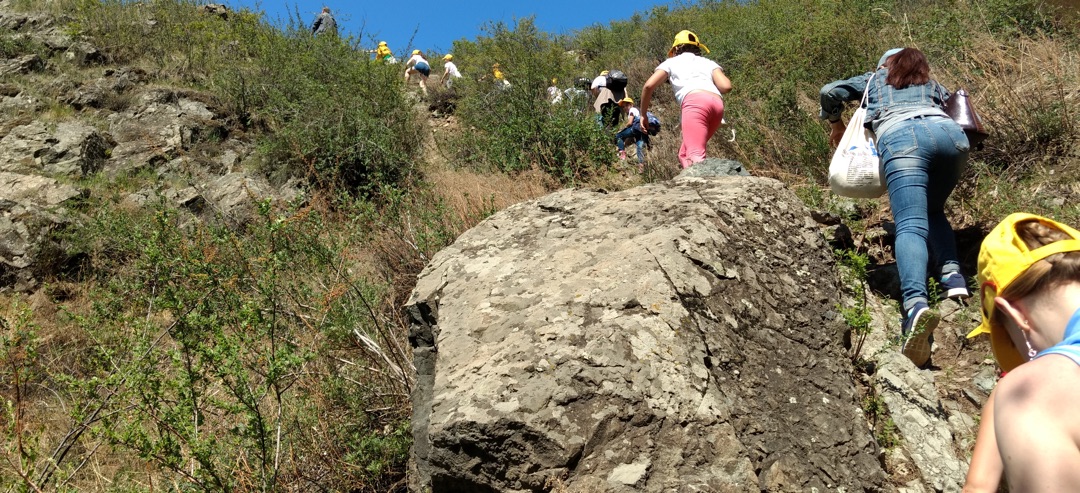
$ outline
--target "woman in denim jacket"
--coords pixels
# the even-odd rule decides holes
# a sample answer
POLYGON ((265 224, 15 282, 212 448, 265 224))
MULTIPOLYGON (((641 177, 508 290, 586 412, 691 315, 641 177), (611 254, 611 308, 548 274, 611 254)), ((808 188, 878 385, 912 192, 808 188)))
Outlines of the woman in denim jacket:
POLYGON ((898 48, 887 51, 881 58, 875 71, 825 85, 820 91, 821 117, 831 123, 830 144, 837 146, 846 128, 841 116, 846 101, 858 101, 867 90, 867 124, 875 133, 877 151, 883 163, 891 208, 896 227, 894 252, 899 270, 903 303, 902 324, 902 352, 917 366, 924 367, 931 355, 931 335, 941 318, 928 307, 927 269, 930 253, 936 257, 940 283, 949 298, 968 297, 967 283, 960 269, 953 230, 944 212, 944 204, 956 185, 967 161, 969 142, 963 131, 942 109, 950 94, 945 88, 929 77, 929 67, 925 54, 914 48, 898 48))

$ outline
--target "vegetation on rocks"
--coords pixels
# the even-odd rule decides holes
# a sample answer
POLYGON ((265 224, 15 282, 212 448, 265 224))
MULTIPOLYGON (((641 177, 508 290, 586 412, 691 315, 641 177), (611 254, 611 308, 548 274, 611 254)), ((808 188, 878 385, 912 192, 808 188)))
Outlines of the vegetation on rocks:
MULTIPOLYGON (((192 0, 6 0, 13 9, 52 14, 64 33, 100 48, 106 67, 136 67, 147 74, 149 87, 176 87, 206 100, 230 125, 199 143, 209 153, 227 136, 252 143, 257 150, 245 165, 277 185, 299 182, 302 190, 292 201, 259 201, 256 217, 241 227, 193 218, 167 199, 132 207, 123 200, 134 191, 199 179, 199 172, 167 177, 150 171, 56 178, 87 190, 73 205, 81 219, 56 232, 55 268, 34 295, 0 292, 0 491, 175 490, 262 490, 397 491, 404 481, 408 448, 412 364, 401 305, 427 260, 464 230, 501 207, 559 185, 626 187, 674 175, 678 113, 670 90, 658 90, 654 110, 665 121, 643 177, 618 168, 610 134, 595 125, 591 108, 581 100, 549 105, 545 90, 554 78, 560 88, 613 67, 628 73, 634 98, 681 28, 698 32, 736 86, 725 102, 734 141, 714 138, 709 152, 744 162, 753 174, 784 180, 814 209, 837 211, 852 204, 834 200, 824 186, 829 152, 826 129, 817 118, 817 91, 825 82, 859 73, 891 46, 917 46, 928 54, 936 79, 969 90, 993 136, 973 156, 949 211, 957 225, 983 230, 1008 212, 1026 210, 1079 224, 1080 124, 1080 39, 1074 19, 1033 0, 948 1, 850 0, 706 1, 642 13, 566 35, 542 33, 530 19, 488 26, 475 40, 455 40, 453 51, 466 76, 450 92, 438 91, 434 97, 453 102, 455 125, 432 138, 417 104, 421 98, 401 84, 400 67, 371 62, 355 38, 310 37, 299 19, 275 28, 250 11, 230 12, 227 18, 203 14, 192 0), (498 90, 489 75, 493 63, 500 63, 512 86, 498 90)), ((79 108, 61 99, 66 81, 98 78, 103 66, 79 66, 36 39, 0 27, 0 59, 36 55, 49 59, 44 73, 14 73, 3 82, 44 103, 27 109, 0 106, 0 137, 37 117, 51 123, 79 119, 106 131, 109 114, 135 104, 132 93, 112 93, 103 108, 79 108)), ((862 291, 867 260, 890 260, 867 240, 843 255, 856 265, 862 291)), ((863 225, 881 223, 887 203, 869 200, 856 206, 863 225)), ((863 337, 867 328, 865 304, 844 313, 863 337)), ((889 423, 873 404, 884 442, 896 443, 889 423)))

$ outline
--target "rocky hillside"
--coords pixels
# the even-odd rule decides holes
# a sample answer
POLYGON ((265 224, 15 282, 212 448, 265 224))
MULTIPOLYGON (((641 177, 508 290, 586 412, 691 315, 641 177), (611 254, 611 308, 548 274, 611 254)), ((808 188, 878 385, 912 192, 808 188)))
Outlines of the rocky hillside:
POLYGON ((121 203, 134 208, 162 202, 201 220, 222 220, 237 228, 251 219, 255 204, 265 199, 289 200, 299 193, 293 184, 273 188, 264 176, 250 172, 249 158, 254 144, 236 125, 237 116, 223 111, 208 93, 159 85, 140 68, 103 65, 100 51, 86 42, 72 39, 58 20, 48 15, 0 10, 0 29, 11 52, 0 68, 0 74, 7 81, 0 90, 0 187, 5 205, 0 247, 0 278, 5 286, 21 291, 33 291, 73 260, 64 257, 64 246, 56 244, 54 233, 79 220, 79 206, 89 199, 91 184, 136 175, 155 177, 147 186, 118 198, 121 203), (87 79, 75 79, 53 64, 71 64, 87 79))

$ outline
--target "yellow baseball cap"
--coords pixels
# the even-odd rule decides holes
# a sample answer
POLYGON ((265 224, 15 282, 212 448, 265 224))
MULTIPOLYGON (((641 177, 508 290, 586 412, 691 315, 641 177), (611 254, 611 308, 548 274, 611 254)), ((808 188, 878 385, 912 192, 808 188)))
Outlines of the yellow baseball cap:
POLYGON ((977 277, 980 287, 982 323, 967 335, 968 339, 983 334, 990 334, 993 351, 999 365, 1006 373, 1027 360, 1018 350, 1004 327, 993 327, 990 320, 995 307, 994 300, 1000 292, 1004 291, 1015 279, 1035 263, 1053 254, 1080 250, 1080 233, 1069 226, 1044 217, 1026 213, 1014 213, 1005 218, 984 238, 979 252, 977 277), (1038 221, 1065 233, 1074 239, 1057 241, 1032 250, 1028 249, 1027 244, 1017 235, 1016 224, 1030 220, 1038 221))
POLYGON ((700 47, 705 53, 709 53, 711 51, 702 43, 701 43, 697 35, 688 30, 683 30, 676 35, 671 48, 668 53, 668 58, 674 56, 674 51, 678 46, 688 44, 700 47))
POLYGON ((417 55, 421 53, 421 51, 417 49, 414 49, 412 52, 413 55, 417 55))
POLYGON ((618 101, 618 104, 628 103, 632 105, 633 103, 634 105, 634 100, 630 97, 624 97, 624 98, 618 101))
POLYGON ((608 75, 609 73, 609 71, 607 70, 602 70, 599 75, 601 76, 608 75))
POLYGON ((443 60, 450 60, 454 57, 453 56, 452 54, 446 54, 445 56, 444 54, 443 60))
POLYGON ((379 44, 379 46, 385 46, 388 44, 384 41, 380 41, 379 44))

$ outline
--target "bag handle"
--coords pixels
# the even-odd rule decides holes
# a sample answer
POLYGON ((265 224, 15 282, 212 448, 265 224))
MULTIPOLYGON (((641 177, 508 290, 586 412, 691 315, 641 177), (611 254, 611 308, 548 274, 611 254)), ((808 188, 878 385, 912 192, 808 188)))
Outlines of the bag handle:
POLYGON ((872 80, 876 74, 876 71, 868 78, 864 92, 860 102, 860 107, 865 108, 867 104, 868 100, 868 95, 870 84, 872 80))

